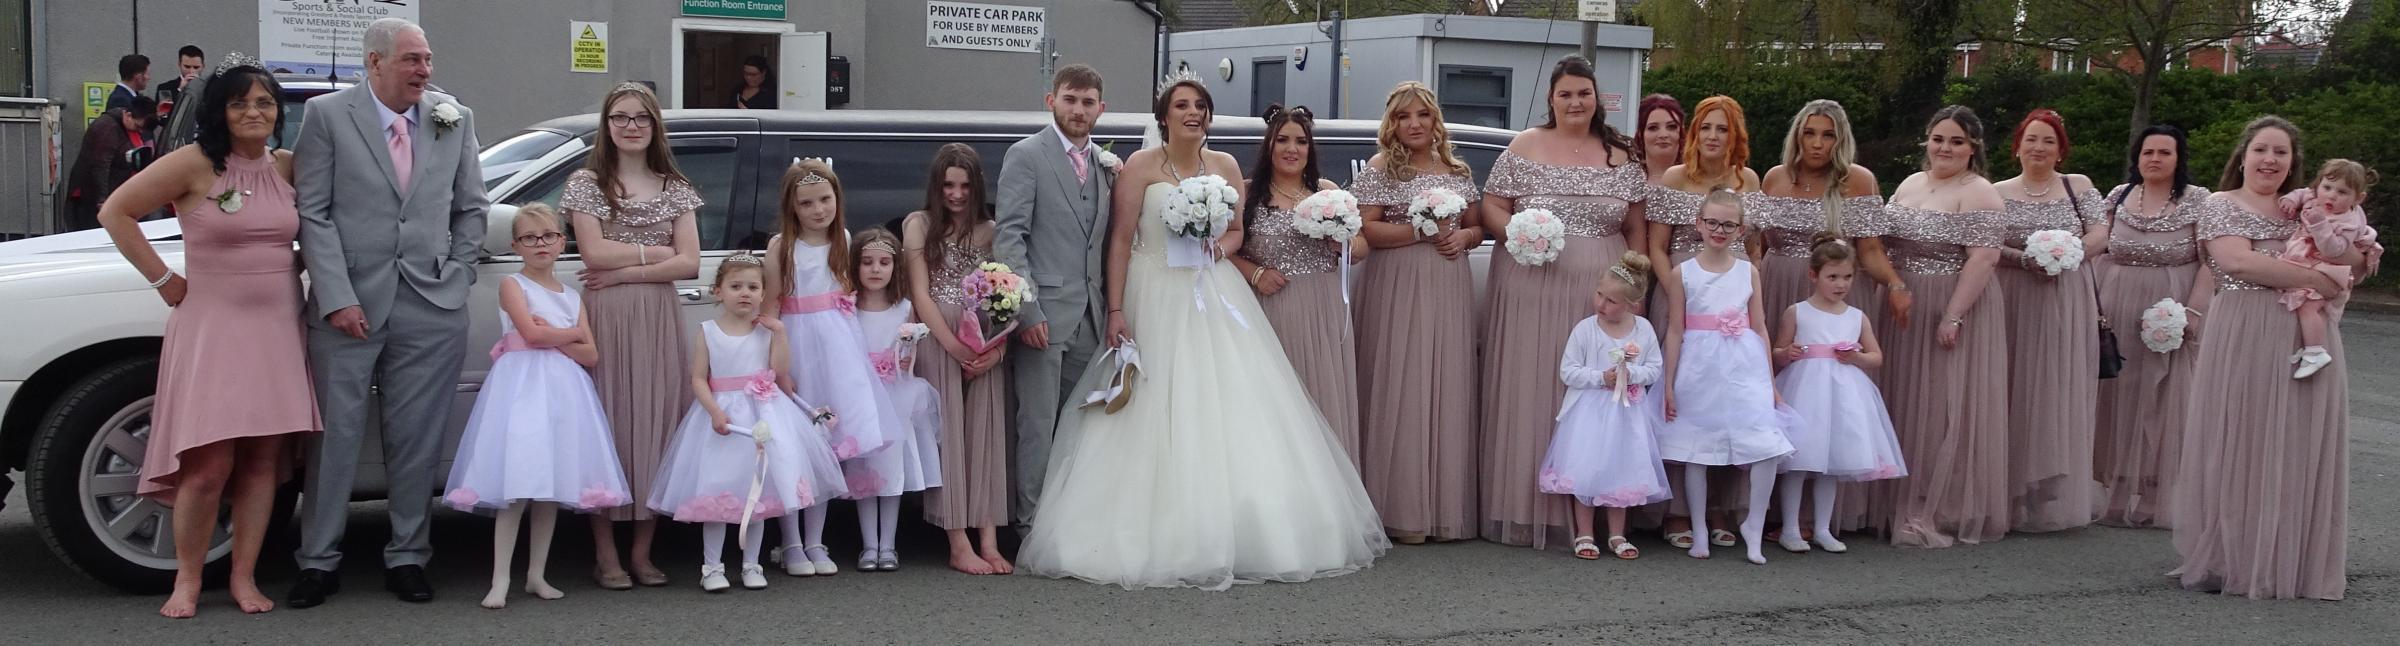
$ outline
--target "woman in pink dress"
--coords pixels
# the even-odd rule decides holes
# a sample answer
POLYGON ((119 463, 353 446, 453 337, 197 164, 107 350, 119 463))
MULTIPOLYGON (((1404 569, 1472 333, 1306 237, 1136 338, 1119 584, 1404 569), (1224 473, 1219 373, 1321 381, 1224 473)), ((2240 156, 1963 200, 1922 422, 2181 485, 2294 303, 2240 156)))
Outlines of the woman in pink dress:
POLYGON ((2224 188, 2202 206, 2198 227, 2217 289, 2201 309, 2210 323, 2201 339, 2175 499, 2174 543, 2182 561, 2174 573, 2185 588, 2254 597, 2341 600, 2346 589, 2348 430, 2346 358, 2338 325, 2328 330, 2326 345, 2335 359, 2309 380, 2290 379, 2290 349, 2297 339, 2298 320, 2279 300, 2279 289, 2306 287, 2337 295, 2349 288, 2322 273, 2277 258, 2297 224, 2279 216, 2278 196, 2299 187, 2302 156, 2298 129, 2283 118, 2265 115, 2247 125, 2218 183, 2224 188))
POLYGON ((197 143, 166 155, 117 190, 97 215, 119 250, 173 310, 169 317, 159 365, 157 394, 137 494, 174 509, 172 525, 178 567, 172 594, 159 613, 172 619, 194 616, 221 501, 229 499, 233 515, 230 592, 245 614, 270 611, 274 603, 257 589, 254 574, 276 491, 292 465, 288 434, 321 431, 306 360, 298 263, 292 247, 299 225, 289 151, 268 149, 268 139, 282 128, 281 87, 253 62, 220 69, 202 90, 197 143), (175 205, 184 238, 185 277, 172 271, 141 233, 137 218, 169 204, 175 205))
POLYGON ((2103 488, 2104 506, 2097 523, 2125 527, 2171 527, 2170 504, 2185 427, 2184 415, 2198 349, 2202 319, 2188 316, 2184 342, 2176 349, 2159 353, 2143 344, 2139 323, 2142 313, 2166 298, 2187 305, 2200 303, 2213 289, 2213 275, 2203 269, 2194 224, 2209 191, 2191 184, 2184 133, 2174 126, 2161 124, 2146 128, 2135 150, 2126 182, 2107 196, 2109 235, 2106 253, 2092 263, 2098 282, 2101 313, 2117 324, 2113 330, 2125 360, 2117 378, 2100 382, 2093 453, 2094 474, 2103 488))
POLYGON ((2105 251, 2108 232, 2103 199, 2087 177, 2061 170, 2072 146, 2063 119, 2053 109, 2034 109, 2019 123, 2011 140, 2022 174, 1994 185, 2004 198, 2002 248, 1995 279, 2009 305, 2005 333, 2011 353, 2008 376, 2009 402, 2008 422, 2012 529, 2022 532, 2051 532, 2088 525, 2095 518, 2092 452, 2100 349, 2096 333, 2099 314, 2093 277, 2081 263, 2053 276, 2025 251, 2027 237, 2038 231, 2064 231, 2080 238, 2086 259, 2105 251))
POLYGON ((1550 122, 1520 133, 1498 159, 1486 183, 1483 213, 1485 224, 1502 238, 1513 215, 1526 209, 1547 209, 1563 224, 1565 247, 1547 264, 1529 266, 1497 247, 1490 260, 1489 299, 1483 311, 1482 414, 1481 420, 1483 536, 1507 545, 1570 545, 1570 497, 1545 493, 1536 485, 1566 392, 1557 367, 1573 329, 1592 312, 1590 293, 1631 247, 1638 249, 1644 228, 1640 213, 1647 186, 1628 139, 1607 124, 1601 113, 1593 67, 1579 55, 1559 59, 1550 76, 1550 122))
POLYGON ((1359 201, 1364 235, 1377 250, 1365 264, 1355 312, 1361 409, 1360 468, 1362 479, 1391 537, 1403 544, 1476 538, 1478 534, 1475 359, 1473 278, 1467 254, 1485 238, 1477 203, 1481 197, 1470 167, 1454 155, 1436 95, 1422 83, 1403 82, 1388 95, 1378 136, 1379 150, 1349 188, 1359 201), (1449 191, 1465 202, 1464 208, 1429 235, 1411 227, 1410 202, 1435 189, 1449 191))
MULTIPOLYGON (((1682 163, 1686 110, 1674 97, 1664 94, 1651 94, 1643 98, 1636 107, 1636 151, 1646 179, 1645 200, 1650 193, 1658 190, 1668 170, 1682 163)), ((1664 540, 1677 549, 1689 549, 1692 544, 1689 519, 1682 507, 1681 477, 1670 478, 1670 486, 1678 491, 1671 500, 1642 507, 1634 517, 1634 523, 1641 527, 1658 526, 1664 540)), ((1664 307, 1650 307, 1649 301, 1661 297, 1665 290, 1652 281, 1652 288, 1637 312, 1660 312, 1664 307)), ((1645 224, 1643 252, 1648 253, 1648 228, 1645 224)))
POLYGON ((1305 105, 1288 108, 1271 104, 1264 117, 1270 133, 1249 173, 1243 209, 1245 241, 1238 254, 1227 258, 1250 284, 1290 363, 1354 465, 1358 462, 1359 421, 1356 348, 1347 289, 1353 265, 1362 262, 1370 250, 1362 235, 1340 242, 1304 236, 1296 227, 1294 208, 1320 191, 1336 189, 1336 184, 1320 177, 1313 131, 1313 116, 1305 105))
POLYGON ((2009 528, 2008 473, 2006 303, 1992 277, 2001 244, 2002 198, 1983 175, 1983 125, 1970 109, 1954 105, 1939 110, 1927 127, 1924 170, 1907 178, 1894 193, 1876 230, 1859 233, 1881 235, 1902 279, 1917 296, 1910 316, 1915 325, 1898 326, 1898 312, 1886 311, 1876 328, 1888 331, 1885 395, 1911 476, 1877 482, 1864 509, 1867 524, 1881 528, 1896 546, 1937 548, 1999 540, 2009 528))

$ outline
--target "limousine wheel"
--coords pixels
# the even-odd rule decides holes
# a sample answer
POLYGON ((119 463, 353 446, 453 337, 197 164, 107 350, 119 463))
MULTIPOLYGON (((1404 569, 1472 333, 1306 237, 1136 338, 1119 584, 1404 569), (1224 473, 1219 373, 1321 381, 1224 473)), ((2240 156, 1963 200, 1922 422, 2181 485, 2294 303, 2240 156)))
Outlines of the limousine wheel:
MULTIPOLYGON (((134 495, 149 435, 158 358, 139 357, 106 364, 70 387, 39 429, 28 465, 28 500, 35 526, 46 544, 71 566, 101 582, 136 594, 162 594, 171 589, 176 566, 169 510, 159 503, 134 495)), ((229 520, 222 513, 208 552, 210 580, 221 579, 231 547, 229 520)), ((279 504, 278 517, 289 511, 290 504, 279 504)))

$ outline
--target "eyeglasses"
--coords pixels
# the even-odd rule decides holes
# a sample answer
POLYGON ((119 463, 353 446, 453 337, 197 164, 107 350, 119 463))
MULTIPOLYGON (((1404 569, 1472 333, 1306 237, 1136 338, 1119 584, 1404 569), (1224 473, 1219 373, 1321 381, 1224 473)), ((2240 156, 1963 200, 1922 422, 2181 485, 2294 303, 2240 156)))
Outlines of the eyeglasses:
POLYGON ((536 247, 557 244, 563 241, 564 237, 560 232, 546 232, 539 234, 530 234, 517 236, 513 239, 517 245, 528 247, 536 247))
POLYGON ((1702 218, 1697 220, 1696 224, 1701 229, 1719 232, 1732 232, 1740 229, 1741 223, 1732 221, 1702 218))
POLYGON ((646 129, 655 125, 655 120, 649 115, 645 114, 639 115, 612 114, 607 117, 608 123, 613 126, 623 128, 637 128, 646 129))

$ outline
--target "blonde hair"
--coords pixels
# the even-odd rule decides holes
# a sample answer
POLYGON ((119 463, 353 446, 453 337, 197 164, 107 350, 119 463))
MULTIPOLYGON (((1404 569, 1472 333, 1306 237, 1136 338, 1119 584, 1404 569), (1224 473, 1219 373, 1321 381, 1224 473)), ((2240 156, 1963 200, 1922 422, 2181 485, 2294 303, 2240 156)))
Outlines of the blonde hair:
POLYGON ((1651 259, 1642 252, 1629 250, 1622 255, 1620 262, 1610 268, 1607 276, 1625 284, 1631 288, 1632 297, 1638 299, 1648 291, 1651 275, 1651 259))
POLYGON ((1387 96, 1384 113, 1377 136, 1378 147, 1383 159, 1382 170, 1395 181, 1404 182, 1414 180, 1416 172, 1411 163, 1411 152, 1399 139, 1395 114, 1412 103, 1425 105, 1432 113, 1433 121, 1431 128, 1434 139, 1429 151, 1454 175, 1472 178, 1472 169, 1456 157, 1449 133, 1443 119, 1438 98, 1431 89, 1416 81, 1405 81, 1396 86, 1387 96))
POLYGON ((561 221, 555 209, 546 203, 536 202, 520 206, 512 223, 512 233, 522 231, 527 222, 531 221, 549 226, 551 230, 564 232, 561 221))
POLYGON ((1804 126, 1810 117, 1823 116, 1832 123, 1837 139, 1828 161, 1828 180, 1821 197, 1828 230, 1842 232, 1844 189, 1857 155, 1852 129, 1845 110, 1837 101, 1818 99, 1805 104, 1793 118, 1783 144, 1781 162, 1796 183, 1799 174, 1800 140, 1804 126))
POLYGON ((1746 215, 1741 194, 1726 186, 1718 185, 1710 190, 1704 199, 1703 208, 1713 205, 1729 207, 1738 221, 1746 223, 1746 215))

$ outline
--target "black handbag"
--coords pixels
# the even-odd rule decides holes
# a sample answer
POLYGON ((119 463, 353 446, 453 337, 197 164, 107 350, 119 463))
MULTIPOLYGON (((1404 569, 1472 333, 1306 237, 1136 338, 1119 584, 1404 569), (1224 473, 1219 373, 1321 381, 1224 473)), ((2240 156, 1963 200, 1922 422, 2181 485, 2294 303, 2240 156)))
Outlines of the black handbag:
MULTIPOLYGON (((2098 378, 2103 379, 2112 379, 2117 377, 2122 370, 2124 359, 2118 348, 2118 341, 2106 316, 2102 315, 2098 319, 2098 378)), ((2073 192, 2071 184, 2062 176, 2060 180, 2067 193, 2071 206, 2080 214, 2079 200, 2073 192)))

